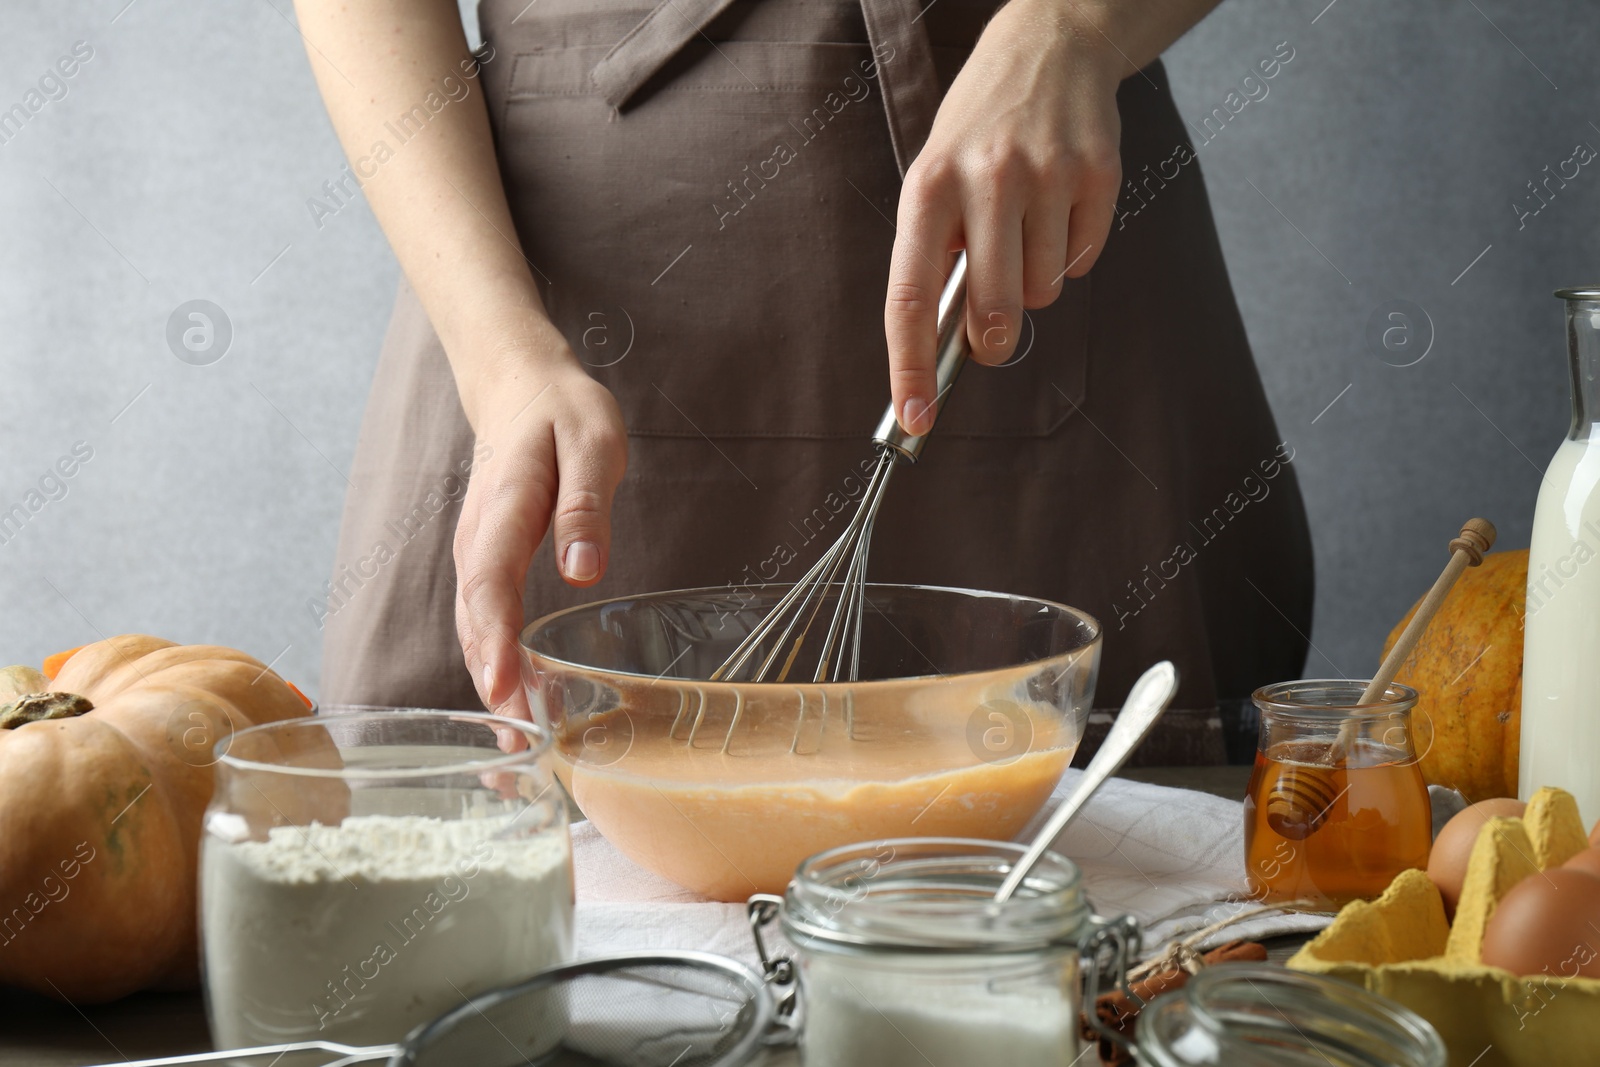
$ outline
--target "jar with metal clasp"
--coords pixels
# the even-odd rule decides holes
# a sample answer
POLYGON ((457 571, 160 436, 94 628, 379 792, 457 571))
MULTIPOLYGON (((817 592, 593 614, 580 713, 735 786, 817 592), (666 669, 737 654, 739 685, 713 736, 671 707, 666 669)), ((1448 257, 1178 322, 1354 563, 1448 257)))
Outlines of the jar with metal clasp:
POLYGON ((1428 1022, 1404 1006, 1343 981, 1262 964, 1223 964, 1203 969, 1180 989, 1154 999, 1141 1011, 1136 1032, 1137 1057, 1148 1067, 1446 1067, 1447 1051, 1438 1033, 1428 1022))
POLYGON ((750 917, 763 962, 779 981, 791 977, 795 962, 768 953, 760 932, 781 916, 781 930, 797 950, 801 1061, 807 1067, 924 1067, 928 1062, 1049 1067, 1075 1062, 1080 1052, 1079 1025, 1084 957, 1091 971, 1090 996, 1101 986, 1100 975, 1113 972, 1124 989, 1126 965, 1139 951, 1139 929, 1129 917, 1106 921, 1092 915, 1075 864, 1048 852, 1011 899, 997 906, 992 898, 1025 849, 1022 845, 966 839, 887 839, 838 848, 815 855, 800 866, 783 897, 759 895, 750 899, 750 917))

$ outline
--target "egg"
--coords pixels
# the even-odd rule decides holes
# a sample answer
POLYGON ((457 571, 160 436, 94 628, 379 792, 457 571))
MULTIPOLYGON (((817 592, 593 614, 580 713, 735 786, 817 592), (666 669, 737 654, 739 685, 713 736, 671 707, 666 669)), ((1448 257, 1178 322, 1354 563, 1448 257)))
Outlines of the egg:
POLYGON ((1523 976, 1546 974, 1552 977, 1600 977, 1600 878, 1578 869, 1558 868, 1528 875, 1500 901, 1486 927, 1481 952, 1482 963, 1523 976))
POLYGON ((1591 846, 1596 847, 1600 847, 1600 820, 1598 820, 1590 832, 1589 839, 1591 846))
POLYGON ((1427 866, 1427 874, 1441 892, 1447 916, 1453 917, 1463 884, 1469 859, 1479 831, 1488 819, 1495 817, 1521 817, 1525 810, 1525 803, 1509 798, 1495 798, 1470 805, 1451 818, 1442 829, 1433 843, 1427 866))
POLYGON ((1600 848, 1591 847, 1576 854, 1562 866, 1566 869, 1581 870, 1600 878, 1600 848))

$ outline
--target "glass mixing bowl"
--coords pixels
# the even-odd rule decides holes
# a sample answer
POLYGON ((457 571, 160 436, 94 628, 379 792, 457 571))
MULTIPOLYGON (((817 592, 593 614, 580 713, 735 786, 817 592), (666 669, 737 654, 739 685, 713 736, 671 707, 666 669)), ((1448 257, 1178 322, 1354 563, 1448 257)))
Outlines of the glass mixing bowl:
MULTIPOLYGON (((616 599, 564 610, 533 622, 522 633, 531 711, 554 735, 558 775, 599 831, 630 859, 688 889, 722 901, 782 891, 803 858, 843 844, 892 837, 1011 838, 1043 806, 1076 751, 1092 700, 1101 645, 1101 626, 1091 615, 1059 604, 1027 597, 938 587, 869 585, 862 635, 861 680, 844 684, 705 682, 786 590, 785 586, 685 590, 616 599)), ((826 610, 811 637, 819 641, 828 621, 826 610)))

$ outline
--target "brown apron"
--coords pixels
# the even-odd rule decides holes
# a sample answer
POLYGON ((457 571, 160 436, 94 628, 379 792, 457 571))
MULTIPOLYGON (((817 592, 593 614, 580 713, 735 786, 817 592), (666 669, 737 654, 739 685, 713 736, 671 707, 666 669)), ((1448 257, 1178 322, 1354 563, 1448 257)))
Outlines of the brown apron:
MULTIPOLYGON (((558 579, 548 538, 532 564, 525 599, 529 618, 575 603, 636 592, 795 578, 844 525, 836 510, 871 451, 867 438, 889 395, 882 314, 901 174, 925 139, 938 103, 995 8, 993 1, 829 0, 482 0, 479 17, 492 55, 481 74, 512 210, 551 316, 591 371, 619 399, 630 433, 630 467, 615 500, 611 566, 598 587, 574 590, 558 579)), ((1313 593, 1310 547, 1303 507, 1248 350, 1196 163, 1178 160, 1189 143, 1158 63, 1119 90, 1127 194, 1100 262, 1049 308, 1030 312, 1017 357, 1003 369, 969 368, 954 391, 921 463, 898 474, 876 523, 871 580, 962 586, 1042 596, 1089 609, 1107 628, 1097 705, 1116 707, 1139 670, 1160 657, 1176 660, 1184 679, 1176 709, 1146 761, 1220 762, 1216 703, 1301 671, 1313 593)), ((325 622, 324 701, 468 708, 478 704, 455 638, 451 541, 473 445, 442 350, 414 294, 403 283, 361 431, 325 622)))

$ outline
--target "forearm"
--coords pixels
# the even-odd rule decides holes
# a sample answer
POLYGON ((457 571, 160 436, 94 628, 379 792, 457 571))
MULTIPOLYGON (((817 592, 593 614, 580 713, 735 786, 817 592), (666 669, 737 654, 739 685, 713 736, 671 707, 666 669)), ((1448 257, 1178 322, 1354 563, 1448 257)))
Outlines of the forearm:
POLYGON ((1027 7, 1042 25, 1053 26, 1056 32, 1069 34, 1095 50, 1108 52, 1112 63, 1122 77, 1130 76, 1150 63, 1217 6, 1220 0, 1012 0, 1012 4, 1027 7))
POLYGON ((498 170, 484 97, 453 0, 296 0, 309 58, 333 124, 378 220, 442 341, 469 419, 479 428, 478 398, 487 383, 537 372, 540 359, 561 359, 566 346, 546 316, 512 222, 498 170))

